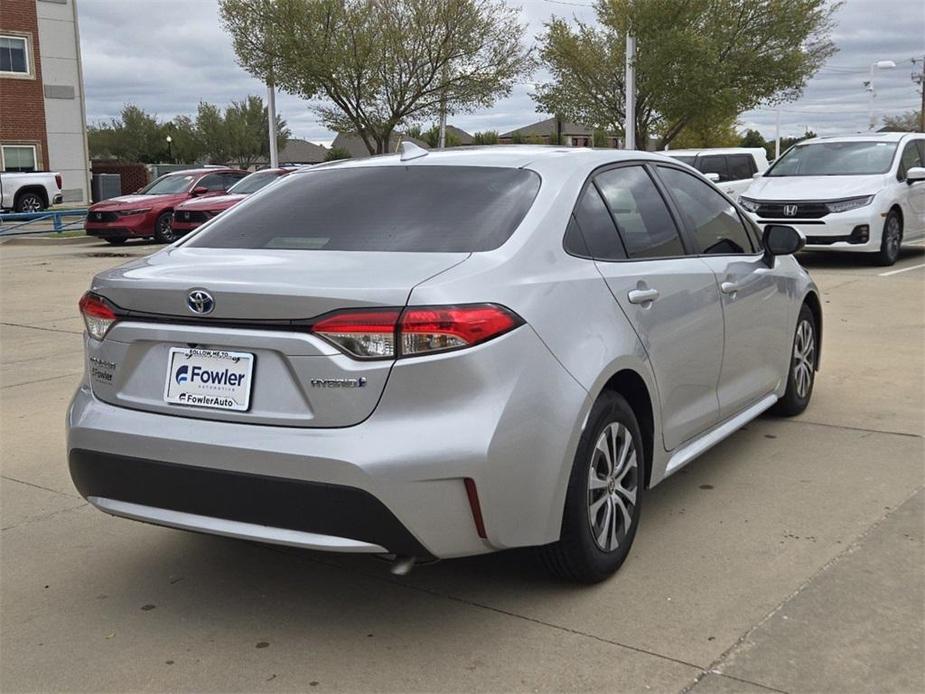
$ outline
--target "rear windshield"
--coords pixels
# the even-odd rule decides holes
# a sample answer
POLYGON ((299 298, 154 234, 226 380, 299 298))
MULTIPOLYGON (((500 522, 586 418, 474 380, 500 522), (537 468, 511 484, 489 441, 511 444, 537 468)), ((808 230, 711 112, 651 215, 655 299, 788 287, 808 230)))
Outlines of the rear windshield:
POLYGON ((222 216, 196 236, 186 245, 207 248, 367 251, 464 252, 488 251, 499 247, 509 238, 530 208, 541 183, 536 173, 514 168, 427 166, 404 166, 335 168, 293 174, 222 216))

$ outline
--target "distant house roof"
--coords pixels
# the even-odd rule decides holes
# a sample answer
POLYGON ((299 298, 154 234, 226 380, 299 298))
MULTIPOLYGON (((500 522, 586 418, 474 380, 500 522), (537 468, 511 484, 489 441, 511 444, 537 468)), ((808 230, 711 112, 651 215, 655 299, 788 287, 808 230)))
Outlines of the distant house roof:
MULTIPOLYGON (((557 119, 553 117, 502 134, 498 137, 504 138, 508 138, 516 134, 527 136, 555 136, 557 133, 557 119)), ((561 120, 561 133, 564 135, 593 136, 594 128, 561 120)))
POLYGON ((456 137, 460 145, 471 145, 475 144, 475 139, 471 134, 453 125, 447 125, 446 128, 447 135, 451 134, 456 137))
MULTIPOLYGON (((366 146, 361 138, 355 133, 338 133, 332 144, 332 149, 340 148, 349 152, 352 158, 358 158, 371 156, 366 146)), ((427 149, 431 149, 427 143, 415 138, 399 133, 393 132, 390 138, 388 152, 396 152, 400 141, 409 141, 420 147, 427 149)))
POLYGON ((289 139, 284 147, 279 153, 279 162, 282 164, 314 164, 323 162, 326 158, 328 150, 323 146, 301 139, 289 139))

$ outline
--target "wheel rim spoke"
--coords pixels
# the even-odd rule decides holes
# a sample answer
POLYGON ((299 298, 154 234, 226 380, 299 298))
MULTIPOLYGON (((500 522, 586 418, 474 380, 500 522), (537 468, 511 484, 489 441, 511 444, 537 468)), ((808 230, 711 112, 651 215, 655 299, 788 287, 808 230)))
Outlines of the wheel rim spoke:
POLYGON ((620 544, 622 538, 626 536, 632 524, 638 489, 638 458, 633 438, 626 426, 618 422, 612 422, 601 431, 591 455, 588 483, 588 516, 592 534, 598 547, 605 552, 614 551, 620 544))

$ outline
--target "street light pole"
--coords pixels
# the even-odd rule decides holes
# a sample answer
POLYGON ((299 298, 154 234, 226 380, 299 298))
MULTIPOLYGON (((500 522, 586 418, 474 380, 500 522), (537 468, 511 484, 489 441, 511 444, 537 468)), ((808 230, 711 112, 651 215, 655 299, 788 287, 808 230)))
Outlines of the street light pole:
POLYGON ((636 149, 635 132, 635 63, 636 44, 635 37, 628 33, 626 37, 625 80, 625 103, 624 148, 629 150, 636 149))
POLYGON ((275 89, 273 81, 271 77, 267 82, 268 131, 269 143, 270 168, 278 168, 279 164, 277 137, 276 118, 275 95, 275 89))
POLYGON ((173 164, 172 149, 172 136, 168 134, 165 138, 168 146, 168 160, 173 164))
POLYGON ((896 67, 896 63, 891 60, 881 60, 871 63, 870 70, 870 80, 868 84, 868 90, 870 94, 870 111, 869 130, 874 130, 876 126, 875 113, 875 102, 876 94, 874 84, 874 80, 875 70, 882 69, 891 69, 896 67))

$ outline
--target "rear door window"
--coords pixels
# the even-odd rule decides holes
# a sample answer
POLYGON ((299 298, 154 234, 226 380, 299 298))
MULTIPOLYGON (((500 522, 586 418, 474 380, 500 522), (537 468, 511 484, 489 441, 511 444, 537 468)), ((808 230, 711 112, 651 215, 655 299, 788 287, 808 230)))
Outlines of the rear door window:
POLYGON ((601 260, 617 260, 626 258, 626 254, 609 211, 595 185, 591 184, 587 186, 577 204, 566 235, 566 250, 575 255, 588 256, 601 260))
POLYGON ((640 166, 629 166, 606 171, 595 177, 595 181, 612 215, 625 246, 629 258, 651 258, 683 256, 685 250, 678 230, 664 200, 646 170, 640 166))
POLYGON ((728 173, 730 180, 741 180, 750 178, 758 171, 753 156, 749 154, 735 154, 726 156, 727 161, 728 173))
POLYGON ((529 210, 540 187, 540 177, 534 172, 518 168, 414 165, 410 166, 378 166, 333 168, 293 173, 240 206, 236 206, 190 240, 189 246, 214 248, 361 251, 471 252, 495 250, 511 236, 529 210))
POLYGON ((719 182, 731 180, 728 170, 726 157, 721 155, 700 156, 697 160, 696 168, 704 174, 711 173, 715 173, 719 175, 719 182))
POLYGON ((734 206, 711 186, 696 177, 677 169, 659 166, 659 175, 677 202, 677 206, 693 234, 700 252, 706 254, 740 254, 753 252, 752 242, 743 222, 734 206))

